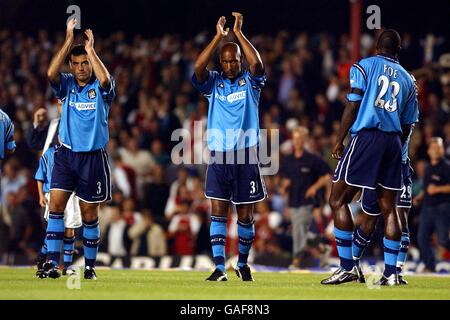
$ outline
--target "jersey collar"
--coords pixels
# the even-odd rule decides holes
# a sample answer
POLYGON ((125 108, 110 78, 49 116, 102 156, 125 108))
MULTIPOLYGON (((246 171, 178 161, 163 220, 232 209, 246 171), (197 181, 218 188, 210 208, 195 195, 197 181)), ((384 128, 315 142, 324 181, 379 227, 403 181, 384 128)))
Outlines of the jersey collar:
POLYGON ((226 81, 230 83, 234 83, 241 77, 242 77, 244 73, 244 69, 241 70, 241 71, 236 77, 233 82, 231 82, 231 80, 224 75, 223 71, 221 71, 220 75, 222 79, 222 80, 226 81))
POLYGON ((87 82, 84 86, 80 86, 76 80, 75 81, 75 82, 77 86, 79 91, 80 91, 85 88, 89 85, 93 84, 96 80, 96 78, 94 74, 93 73, 91 77, 88 82, 88 84, 87 82))
POLYGON ((378 53, 377 56, 381 57, 389 61, 399 64, 399 61, 391 56, 385 55, 387 54, 378 53))

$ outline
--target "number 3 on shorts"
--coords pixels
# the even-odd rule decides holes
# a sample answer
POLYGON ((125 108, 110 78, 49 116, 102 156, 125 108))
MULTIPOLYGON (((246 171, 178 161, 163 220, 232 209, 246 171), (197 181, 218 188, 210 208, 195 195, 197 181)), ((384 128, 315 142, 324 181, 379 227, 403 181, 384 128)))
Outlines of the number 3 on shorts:
POLYGON ((99 180, 97 183, 97 194, 101 194, 101 183, 99 180))
POLYGON ((255 194, 256 192, 256 182, 254 181, 250 181, 250 194, 255 194))

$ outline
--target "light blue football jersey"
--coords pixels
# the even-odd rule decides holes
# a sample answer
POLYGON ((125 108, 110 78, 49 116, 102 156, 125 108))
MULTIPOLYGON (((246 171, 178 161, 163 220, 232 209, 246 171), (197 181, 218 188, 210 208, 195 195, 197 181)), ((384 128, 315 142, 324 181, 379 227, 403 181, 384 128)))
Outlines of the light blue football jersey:
POLYGON ((35 180, 42 181, 43 183, 43 189, 44 193, 46 193, 50 192, 50 188, 52 172, 53 167, 54 163, 54 152, 55 150, 53 146, 50 146, 46 151, 41 157, 39 161, 39 165, 37 170, 35 174, 35 180))
POLYGON ((222 151, 240 150, 258 145, 259 137, 259 117, 258 112, 260 93, 266 81, 266 76, 257 77, 253 75, 245 69, 233 82, 224 75, 216 71, 208 71, 208 79, 203 83, 198 83, 195 73, 192 77, 192 82, 195 88, 201 92, 209 101, 209 105, 207 127, 207 143, 210 150, 224 152, 222 151))
POLYGON ((108 143, 108 116, 112 101, 115 95, 115 82, 111 77, 110 87, 106 89, 101 88, 99 80, 92 76, 90 82, 83 87, 80 87, 72 74, 60 73, 60 85, 51 84, 54 92, 57 97, 63 101, 62 113, 59 130, 59 135, 62 143, 75 152, 88 152, 97 150, 102 148, 108 143))
POLYGON ((381 55, 378 55, 360 60, 351 67, 350 74, 350 88, 362 90, 363 94, 361 95, 356 92, 350 92, 347 97, 349 101, 361 101, 360 108, 356 119, 349 132, 353 135, 364 129, 371 129, 375 128, 385 132, 393 132, 402 133, 402 125, 408 125, 417 122, 419 113, 415 87, 413 78, 399 63, 397 60, 381 55))
POLYGON ((4 159, 5 155, 5 150, 7 150, 11 151, 15 149, 16 145, 14 139, 14 126, 8 115, 2 110, 0 108, 0 136, 1 134, 0 143, 0 159, 4 159))

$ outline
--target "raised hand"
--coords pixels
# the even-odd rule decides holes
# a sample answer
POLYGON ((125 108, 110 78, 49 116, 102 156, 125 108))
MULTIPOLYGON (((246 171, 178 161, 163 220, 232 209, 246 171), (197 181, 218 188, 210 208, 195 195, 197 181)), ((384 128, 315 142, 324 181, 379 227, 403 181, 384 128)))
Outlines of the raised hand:
POLYGON ((223 38, 227 36, 229 32, 229 28, 224 29, 226 21, 226 18, 223 16, 221 16, 218 21, 216 27, 216 34, 223 38))
POLYGON ((74 39, 73 38, 73 33, 75 26, 76 28, 77 22, 78 22, 76 18, 72 18, 67 24, 66 33, 66 37, 74 39))
POLYGON ((234 25, 233 30, 234 33, 238 33, 242 31, 243 20, 243 16, 241 13, 237 12, 232 12, 232 14, 235 18, 235 21, 234 25))
POLYGON ((93 33, 91 29, 87 29, 85 32, 86 37, 87 35, 87 40, 85 42, 85 49, 87 52, 94 49, 94 38, 93 33))

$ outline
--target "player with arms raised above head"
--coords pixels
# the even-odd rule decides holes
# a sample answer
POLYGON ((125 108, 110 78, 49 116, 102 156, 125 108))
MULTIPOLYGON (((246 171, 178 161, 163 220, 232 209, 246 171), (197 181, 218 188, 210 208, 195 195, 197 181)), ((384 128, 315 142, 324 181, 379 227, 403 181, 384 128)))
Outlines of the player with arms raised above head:
POLYGON ((56 278, 60 276, 57 266, 59 261, 61 244, 64 232, 64 212, 68 199, 73 191, 80 200, 80 206, 83 223, 83 238, 85 262, 84 279, 97 279, 94 265, 97 256, 99 240, 98 209, 100 203, 109 200, 111 196, 111 185, 108 158, 105 148, 108 141, 108 113, 115 94, 114 90, 115 86, 114 81, 94 50, 94 37, 90 28, 85 31, 87 39, 84 45, 72 46, 74 38, 74 28, 76 24, 76 19, 72 19, 67 23, 66 38, 62 47, 53 58, 50 64, 47 75, 55 95, 63 101, 62 114, 59 130, 59 137, 62 144, 55 149, 50 191, 50 206, 47 230, 48 260, 44 267, 49 277, 56 278), (72 73, 59 73, 67 56, 72 73))
POLYGON ((212 209, 210 232, 213 255, 216 269, 206 280, 211 281, 227 281, 225 266, 225 242, 227 230, 227 214, 231 203, 236 205, 238 217, 239 255, 236 273, 244 282, 254 280, 247 262, 249 253, 255 236, 253 213, 254 203, 266 199, 266 192, 263 179, 260 174, 257 152, 259 129, 258 107, 261 90, 265 82, 263 63, 258 52, 242 33, 243 15, 233 11, 235 19, 233 31, 240 43, 227 42, 221 47, 220 58, 221 72, 207 70, 207 66, 220 43, 228 34, 230 28, 224 29, 226 20, 223 16, 217 21, 215 37, 199 56, 195 64, 195 72, 192 78, 193 85, 209 100, 207 141, 211 156, 207 171, 205 193, 207 197, 211 199, 212 209), (244 55, 249 65, 249 71, 243 68, 244 55), (245 161, 239 161, 243 156, 245 161))

